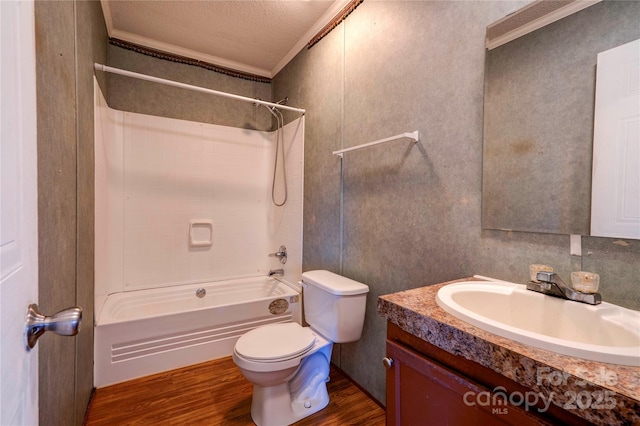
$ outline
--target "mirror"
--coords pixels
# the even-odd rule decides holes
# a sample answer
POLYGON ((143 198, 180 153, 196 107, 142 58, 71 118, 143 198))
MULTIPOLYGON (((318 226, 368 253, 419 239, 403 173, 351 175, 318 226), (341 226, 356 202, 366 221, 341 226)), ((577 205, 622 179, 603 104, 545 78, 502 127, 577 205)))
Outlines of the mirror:
MULTIPOLYGON (((640 1, 602 1, 502 45, 487 51, 485 73, 482 228, 548 233, 589 235, 590 220, 594 105, 597 53, 640 38, 640 1)), ((517 11, 500 22, 510 19, 523 20, 517 11)))

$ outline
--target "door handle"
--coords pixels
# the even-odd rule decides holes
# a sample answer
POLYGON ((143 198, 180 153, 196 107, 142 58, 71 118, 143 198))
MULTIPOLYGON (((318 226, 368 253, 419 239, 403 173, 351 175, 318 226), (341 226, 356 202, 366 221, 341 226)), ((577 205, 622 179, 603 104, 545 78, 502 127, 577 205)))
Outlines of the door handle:
POLYGON ((27 351, 33 348, 37 342, 38 338, 47 331, 51 331, 59 335, 70 336, 74 336, 79 332, 80 324, 82 317, 82 308, 78 306, 70 308, 60 311, 52 316, 45 316, 40 313, 37 304, 32 304, 28 307, 25 330, 25 342, 27 351))

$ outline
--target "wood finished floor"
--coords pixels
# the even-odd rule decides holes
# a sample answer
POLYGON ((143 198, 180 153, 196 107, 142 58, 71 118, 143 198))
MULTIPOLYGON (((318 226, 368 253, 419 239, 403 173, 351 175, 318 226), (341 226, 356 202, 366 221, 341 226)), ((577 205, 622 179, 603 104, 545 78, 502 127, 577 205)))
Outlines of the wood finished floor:
MULTIPOLYGON (((241 374, 230 357, 220 359, 138 379, 96 390, 85 419, 85 426, 159 425, 253 425, 250 414, 252 386, 241 374)), ((325 409, 298 422, 295 426, 312 425, 360 425, 373 426, 385 424, 385 412, 340 371, 332 366, 328 386, 330 402, 325 409)))

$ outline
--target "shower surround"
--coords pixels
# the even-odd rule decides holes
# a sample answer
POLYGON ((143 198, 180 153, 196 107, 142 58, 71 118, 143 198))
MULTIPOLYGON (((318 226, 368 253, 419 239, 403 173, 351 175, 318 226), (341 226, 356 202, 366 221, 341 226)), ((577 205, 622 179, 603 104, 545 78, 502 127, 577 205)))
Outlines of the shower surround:
MULTIPOLYGON (((95 88, 95 135, 96 241, 95 246, 96 360, 99 356, 102 310, 110 295, 139 294, 138 290, 160 289, 263 276, 271 269, 284 268, 282 280, 295 288, 301 274, 304 117, 285 126, 283 130, 288 200, 282 208, 271 203, 271 184, 274 164, 276 133, 228 127, 120 111, 109 108, 97 84, 95 88), (285 265, 267 254, 277 251, 281 244, 287 247, 288 259, 285 265)), ((279 171, 276 181, 276 194, 282 194, 282 176, 279 171)), ((176 354, 176 367, 181 366, 180 358, 194 358, 176 354)))

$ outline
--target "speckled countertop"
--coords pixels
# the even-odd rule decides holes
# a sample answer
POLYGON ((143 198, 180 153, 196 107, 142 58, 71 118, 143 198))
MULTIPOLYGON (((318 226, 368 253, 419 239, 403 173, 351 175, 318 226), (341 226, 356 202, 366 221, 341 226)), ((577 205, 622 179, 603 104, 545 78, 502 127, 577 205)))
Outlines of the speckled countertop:
POLYGON ((586 360, 563 355, 525 345, 480 329, 449 314, 437 305, 435 295, 442 286, 456 282, 478 280, 474 277, 444 283, 381 296, 378 300, 378 314, 407 332, 452 354, 463 357, 489 368, 525 386, 545 397, 558 406, 571 409, 575 414, 595 424, 610 425, 640 425, 640 367, 623 366, 586 360))

